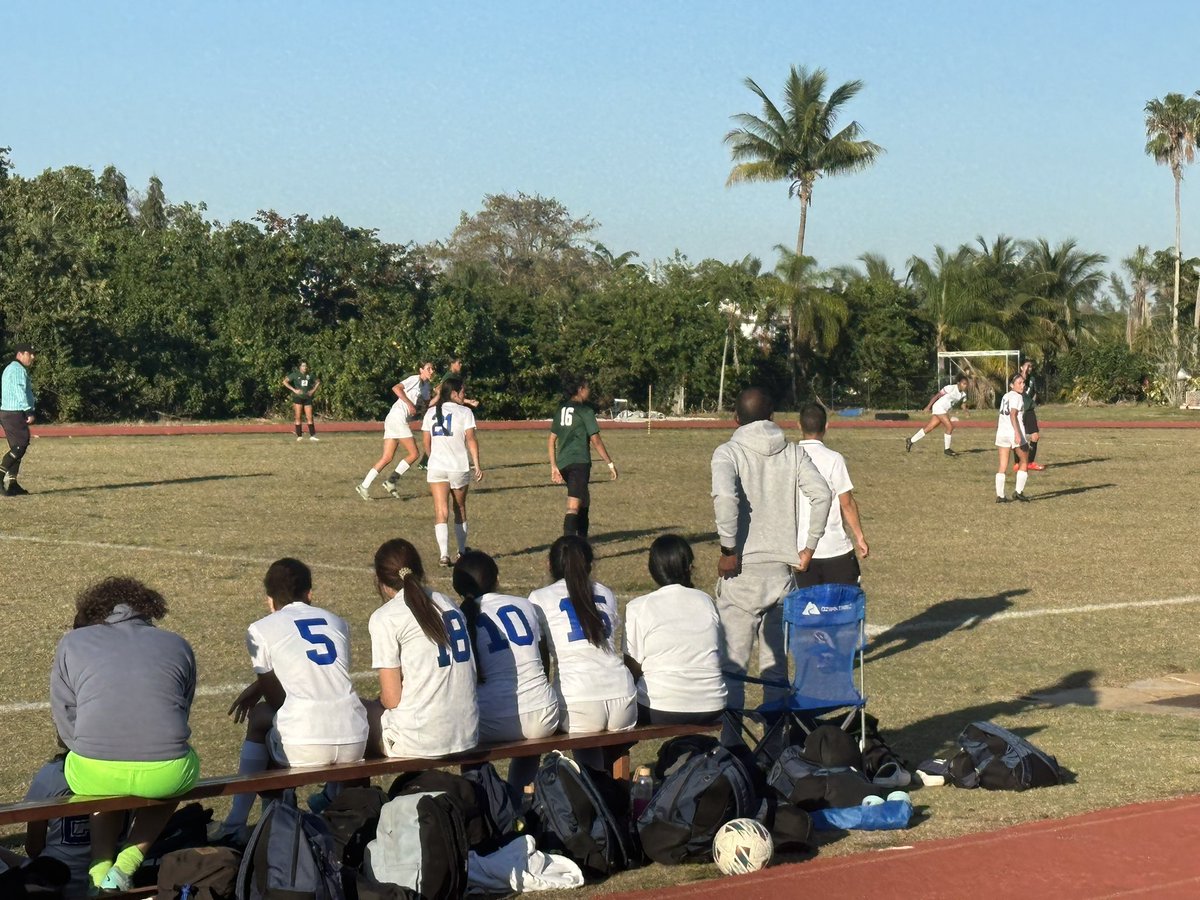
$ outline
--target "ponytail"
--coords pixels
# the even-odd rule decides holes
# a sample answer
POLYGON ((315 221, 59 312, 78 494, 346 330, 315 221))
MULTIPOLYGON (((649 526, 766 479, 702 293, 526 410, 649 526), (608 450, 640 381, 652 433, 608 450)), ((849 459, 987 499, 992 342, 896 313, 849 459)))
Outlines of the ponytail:
POLYGON ((607 650, 606 641, 611 636, 594 600, 594 585, 590 575, 594 552, 586 539, 573 535, 564 535, 556 540, 550 550, 550 566, 552 576, 565 581, 573 610, 588 642, 594 646, 607 650))
POLYGON ((423 587, 424 571, 418 552, 411 543, 401 538, 396 538, 383 543, 376 552, 374 561, 375 573, 378 582, 403 595, 405 603, 428 639, 442 647, 449 647, 449 638, 441 612, 423 587))
POLYGON ((449 399, 449 395, 463 390, 463 382, 461 378, 453 377, 448 377, 442 381, 438 389, 438 393, 436 405, 436 422, 439 429, 443 427, 444 422, 442 410, 443 405, 449 399))
MULTIPOLYGON (((498 579, 498 567, 489 555, 481 551, 470 550, 460 555, 454 567, 452 579, 453 587, 462 599, 460 606, 466 620, 468 633, 474 658, 478 661, 477 628, 481 610, 480 599, 484 594, 495 592, 498 579)), ((485 683, 486 679, 481 667, 476 666, 478 683, 485 683)))

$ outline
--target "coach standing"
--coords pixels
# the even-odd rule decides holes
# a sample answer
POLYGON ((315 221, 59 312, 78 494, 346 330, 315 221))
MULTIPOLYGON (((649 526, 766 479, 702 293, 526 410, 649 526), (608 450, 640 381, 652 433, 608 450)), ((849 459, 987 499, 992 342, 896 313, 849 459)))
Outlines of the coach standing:
MULTIPOLYGON (((793 570, 806 571, 825 528, 832 499, 828 484, 801 446, 788 442, 781 428, 772 421, 774 403, 762 389, 750 388, 739 394, 735 417, 738 427, 729 441, 716 448, 711 461, 712 492, 717 530, 720 541, 719 577, 716 603, 723 631, 722 669, 729 675, 746 675, 756 643, 762 678, 783 682, 787 681, 787 660, 783 649, 782 598, 793 586, 793 570), (798 506, 806 500, 809 504, 809 528, 804 547, 797 553, 798 506)), ((744 683, 736 678, 728 678, 728 708, 744 708, 744 683)), ((779 689, 764 688, 764 699, 772 700, 784 693, 779 689)))
POLYGON ((0 471, 3 475, 4 494, 8 496, 20 496, 28 493, 17 481, 20 465, 30 442, 30 426, 34 420, 35 401, 28 372, 36 358, 33 348, 29 343, 19 343, 14 348, 15 358, 4 370, 0 382, 0 422, 10 449, 0 461, 0 471))

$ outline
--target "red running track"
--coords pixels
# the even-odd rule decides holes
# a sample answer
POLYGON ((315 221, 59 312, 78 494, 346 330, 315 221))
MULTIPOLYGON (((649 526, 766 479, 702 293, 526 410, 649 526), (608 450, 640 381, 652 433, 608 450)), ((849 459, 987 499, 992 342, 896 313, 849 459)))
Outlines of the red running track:
POLYGON ((1022 900, 1094 900, 1101 898, 1200 898, 1200 796, 1115 808, 1057 820, 1047 820, 959 838, 917 843, 908 848, 875 851, 782 865, 746 876, 722 878, 654 891, 608 895, 612 898, 735 898, 739 900, 782 900, 793 897, 826 900, 997 900, 1018 897, 1022 900))

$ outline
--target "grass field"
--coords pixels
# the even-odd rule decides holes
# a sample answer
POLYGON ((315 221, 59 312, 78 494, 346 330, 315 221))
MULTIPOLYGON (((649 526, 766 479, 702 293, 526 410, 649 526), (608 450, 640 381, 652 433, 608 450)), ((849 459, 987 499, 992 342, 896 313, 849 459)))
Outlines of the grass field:
MULTIPOLYGON (((1097 603, 1142 604, 1196 593, 1195 513, 1200 497, 1194 462, 1200 452, 1200 431, 1045 430, 1039 459, 1051 468, 1030 477, 1031 505, 993 504, 991 431, 963 430, 956 439, 958 459, 944 458, 937 435, 905 455, 902 430, 833 430, 827 442, 847 455, 872 552, 863 567, 869 620, 879 632, 868 658, 869 706, 894 747, 914 763, 947 748, 964 724, 989 718, 1031 737, 1077 775, 1069 785, 1020 795, 926 788, 913 796, 922 818, 910 831, 856 834, 821 849, 838 853, 941 837, 1195 790, 1200 765, 1194 719, 1052 706, 1021 698, 1056 685, 1113 686, 1197 667, 1197 603, 1095 610, 1097 603)), ((224 715, 233 694, 250 676, 244 645, 244 627, 262 614, 261 577, 271 559, 294 554, 314 567, 316 601, 345 615, 354 630, 357 672, 369 670, 368 616, 378 603, 368 565, 383 539, 402 534, 421 548, 433 587, 451 593, 446 570, 437 570, 431 506, 420 472, 402 481, 405 500, 360 501, 352 488, 379 451, 378 434, 345 434, 313 444, 283 435, 35 440, 22 479, 34 494, 1 501, 6 513, 0 548, 5 560, 8 652, 0 658, 0 719, 6 753, 0 754, 0 797, 17 800, 55 743, 46 701, 48 673, 56 641, 71 618, 73 597, 84 584, 108 574, 129 573, 163 590, 172 608, 165 624, 190 639, 199 658, 201 691, 191 717, 206 776, 233 772, 242 734, 224 715)), ((724 431, 613 432, 605 438, 623 475, 618 483, 594 482, 592 530, 599 557, 595 574, 625 601, 651 588, 644 557, 651 539, 671 530, 688 536, 696 546, 701 587, 709 587, 716 557, 707 461, 724 431)), ((470 495, 470 543, 497 556, 505 590, 521 594, 546 583, 545 552, 561 526, 563 492, 548 483, 541 432, 485 432, 480 435, 486 478, 470 495)), ((712 868, 651 868, 612 879, 598 890, 650 887, 708 876, 712 868)), ((363 695, 373 695, 374 679, 358 682, 363 695)), ((654 752, 639 746, 634 763, 654 752)))

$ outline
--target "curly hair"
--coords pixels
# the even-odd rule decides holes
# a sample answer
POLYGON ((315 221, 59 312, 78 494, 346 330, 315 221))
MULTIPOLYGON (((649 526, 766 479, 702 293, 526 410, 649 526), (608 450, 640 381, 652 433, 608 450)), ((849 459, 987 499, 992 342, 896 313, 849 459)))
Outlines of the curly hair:
POLYGON ((132 577, 112 576, 85 588, 76 598, 76 614, 73 627, 77 628, 103 623, 118 605, 126 605, 135 615, 152 620, 162 619, 167 612, 166 601, 162 595, 132 577))

